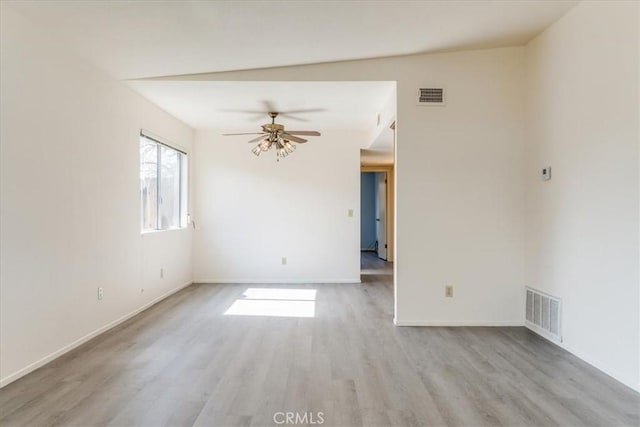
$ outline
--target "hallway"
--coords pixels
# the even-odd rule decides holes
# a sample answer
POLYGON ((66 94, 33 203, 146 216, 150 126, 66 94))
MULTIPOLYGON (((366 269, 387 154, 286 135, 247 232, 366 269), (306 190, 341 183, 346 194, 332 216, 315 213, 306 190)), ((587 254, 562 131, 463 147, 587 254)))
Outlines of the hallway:
POLYGON ((375 252, 369 251, 361 251, 361 276, 370 275, 393 275, 393 263, 385 261, 379 258, 375 252))

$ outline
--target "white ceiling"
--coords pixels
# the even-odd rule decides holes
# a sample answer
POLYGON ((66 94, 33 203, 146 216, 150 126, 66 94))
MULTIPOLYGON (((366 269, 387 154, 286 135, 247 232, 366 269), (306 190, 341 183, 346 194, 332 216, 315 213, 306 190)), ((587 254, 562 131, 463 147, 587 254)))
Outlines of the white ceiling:
POLYGON ((367 58, 443 50, 520 45, 525 43, 565 13, 576 1, 295 1, 52 1, 15 1, 10 4, 51 34, 62 39, 65 43, 99 67, 122 79, 235 70, 367 58))
POLYGON ((378 113, 395 89, 395 82, 367 82, 363 81, 343 82, 251 82, 205 81, 156 81, 144 80, 126 82, 149 100, 195 129, 220 129, 250 132, 259 131, 259 125, 270 122, 265 102, 270 103, 277 111, 298 110, 323 110, 296 114, 297 119, 280 116, 276 122, 284 124, 290 130, 311 130, 342 129, 365 130, 375 127, 378 113), (263 114, 255 114, 235 112, 237 110, 252 110, 265 112, 263 114))

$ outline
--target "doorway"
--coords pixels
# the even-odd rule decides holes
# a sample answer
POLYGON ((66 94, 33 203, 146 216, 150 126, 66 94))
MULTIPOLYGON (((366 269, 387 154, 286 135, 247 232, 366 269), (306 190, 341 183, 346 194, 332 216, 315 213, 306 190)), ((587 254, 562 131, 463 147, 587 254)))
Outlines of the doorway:
POLYGON ((380 168, 376 170, 361 170, 361 275, 382 274, 393 274, 392 253, 390 246, 392 240, 390 234, 392 227, 390 212, 390 206, 393 200, 389 196, 391 192, 390 185, 390 171, 385 168, 380 168))
POLYGON ((395 319, 397 311, 397 299, 395 249, 395 186, 396 172, 395 168, 396 150, 396 96, 395 89, 377 116, 377 124, 371 143, 360 150, 360 163, 362 199, 360 214, 363 221, 361 233, 362 238, 360 256, 361 266, 360 282, 374 293, 378 292, 382 294, 389 292, 393 294, 394 306, 388 308, 395 319))
POLYGON ((374 172, 375 178, 375 210, 376 232, 376 250, 378 258, 387 261, 387 231, 386 227, 387 223, 387 204, 386 200, 387 184, 387 172, 374 172))

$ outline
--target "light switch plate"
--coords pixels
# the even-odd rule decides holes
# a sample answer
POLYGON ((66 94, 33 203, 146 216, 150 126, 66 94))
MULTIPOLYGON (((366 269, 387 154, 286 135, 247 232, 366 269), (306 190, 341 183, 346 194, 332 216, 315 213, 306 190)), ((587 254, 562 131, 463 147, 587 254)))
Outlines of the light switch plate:
POLYGON ((547 166, 542 169, 542 177, 543 181, 547 181, 551 179, 551 166, 547 166))
POLYGON ((445 286, 445 297, 453 298, 453 287, 452 285, 449 285, 445 286))

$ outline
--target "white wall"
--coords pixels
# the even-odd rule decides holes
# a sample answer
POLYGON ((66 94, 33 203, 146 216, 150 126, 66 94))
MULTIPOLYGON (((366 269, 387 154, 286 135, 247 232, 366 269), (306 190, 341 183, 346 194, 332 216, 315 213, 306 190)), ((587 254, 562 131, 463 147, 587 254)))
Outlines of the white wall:
POLYGON ((371 126, 369 133, 367 148, 375 150, 393 150, 393 133, 389 128, 396 118, 397 102, 397 90, 395 86, 388 95, 384 103, 379 110, 379 121, 375 126, 371 126))
POLYGON ((26 373, 95 332, 173 290, 191 281, 191 230, 171 231, 141 236, 139 221, 139 130, 144 128, 190 149, 193 131, 126 88, 68 53, 4 4, 1 15, 0 123, 1 177, 0 338, 0 378, 3 385, 26 373), (104 300, 97 301, 97 286, 105 287, 104 300), (158 276, 161 266, 166 272, 163 280, 158 276))
POLYGON ((178 77, 174 80, 258 80, 347 81, 355 80, 398 81, 397 89, 396 200, 397 213, 396 256, 396 323, 401 324, 479 324, 488 325, 521 324, 524 318, 523 267, 524 234, 523 115, 523 48, 497 49, 392 58, 178 77), (447 89, 448 99, 446 107, 422 107, 416 105, 417 88, 426 84, 443 84, 447 89), (456 297, 444 299, 445 284, 454 284, 456 297))
POLYGON ((640 387, 640 330, 639 255, 638 117, 639 42, 637 2, 583 2, 530 43, 526 48, 527 90, 527 120, 526 164, 527 206, 526 284, 562 298, 564 345, 576 354, 636 389, 640 387), (552 165, 552 181, 541 182, 540 168, 552 165))
POLYGON ((254 156, 249 150, 254 146, 246 143, 247 137, 222 137, 220 131, 200 131, 196 133, 194 172, 195 204, 194 219, 197 226, 194 236, 194 282, 226 282, 359 282, 360 264, 360 176, 359 149, 366 141, 366 134, 348 131, 322 131, 322 137, 312 137, 287 158, 277 162, 273 151, 254 156), (281 257, 287 257, 287 264, 282 266, 281 257), (354 212, 353 217, 347 216, 350 209, 354 212))

